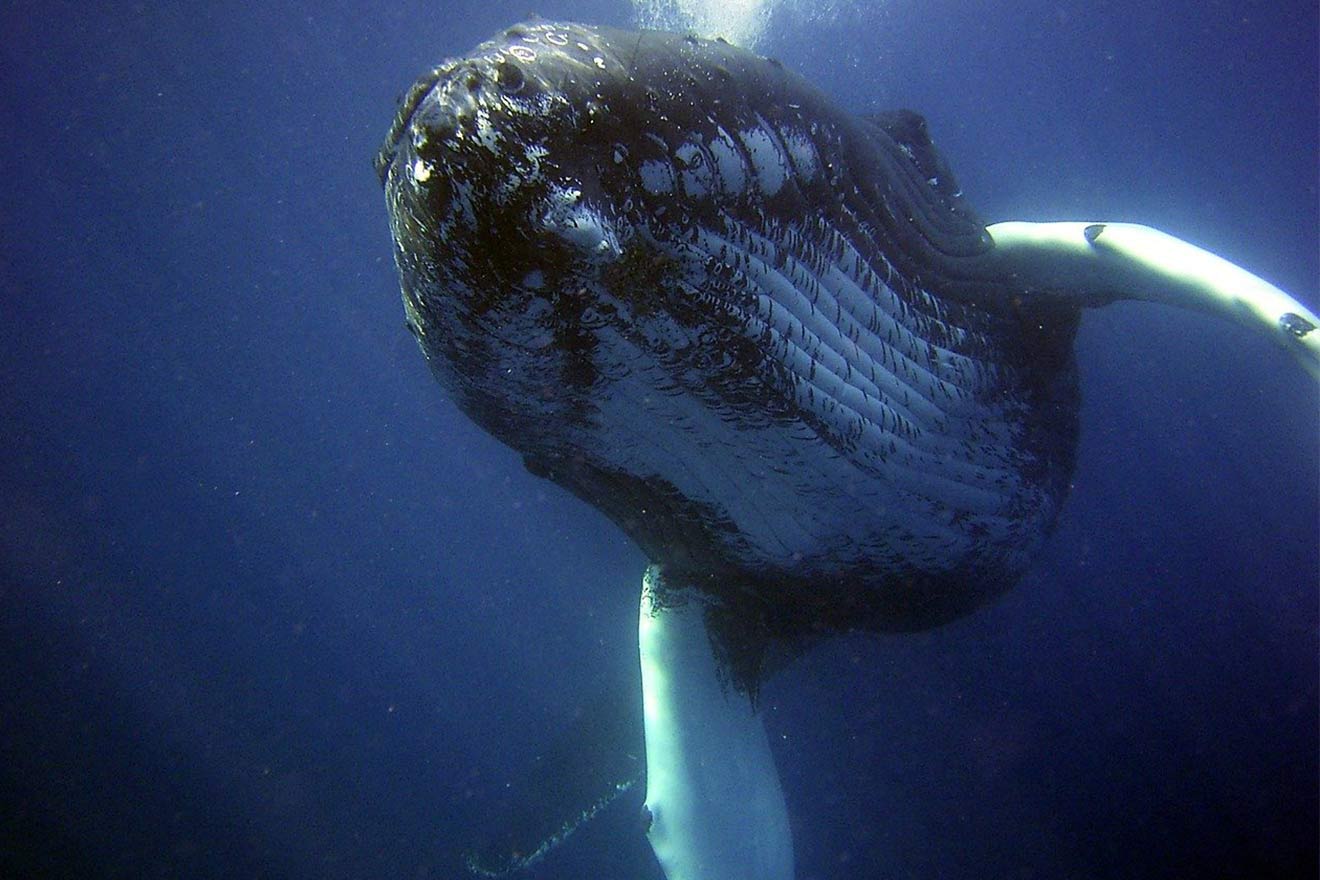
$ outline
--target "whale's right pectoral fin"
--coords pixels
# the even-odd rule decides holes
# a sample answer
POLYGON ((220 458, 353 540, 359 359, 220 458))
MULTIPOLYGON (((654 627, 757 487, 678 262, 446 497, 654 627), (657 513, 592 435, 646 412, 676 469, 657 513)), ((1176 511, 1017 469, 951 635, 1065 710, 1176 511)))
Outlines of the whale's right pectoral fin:
POLYGON ((793 851, 785 801, 763 724, 749 696, 739 692, 721 676, 705 622, 706 602, 694 590, 682 591, 662 587, 659 569, 651 566, 644 578, 639 619, 639 649, 642 671, 647 790, 648 838, 668 880, 793 880, 793 851))
POLYGON ((1222 315, 1268 333, 1288 349, 1315 378, 1320 378, 1320 318, 1290 295, 1242 268, 1210 252, 1148 226, 1124 223, 1054 222, 1040 223, 1011 221, 991 225, 988 230, 995 242, 995 256, 1028 287, 1072 297, 1084 306, 1101 305, 1119 299, 1145 300, 1222 315))

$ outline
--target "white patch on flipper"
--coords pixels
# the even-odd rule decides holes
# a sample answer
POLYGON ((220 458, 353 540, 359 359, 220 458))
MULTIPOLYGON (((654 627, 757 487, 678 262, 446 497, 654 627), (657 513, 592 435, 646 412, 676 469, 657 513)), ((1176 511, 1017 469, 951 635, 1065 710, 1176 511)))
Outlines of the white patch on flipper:
POLYGON ((1320 330, 1307 331, 1305 326, 1320 327, 1320 317, 1282 290, 1217 255, 1161 231, 1140 224, 1071 222, 1037 223, 1014 221, 995 224, 987 228, 996 243, 996 250, 1026 282, 1071 291, 1057 295, 1083 299, 1094 296, 1102 304, 1112 298, 1144 300, 1219 314, 1268 332, 1294 354, 1311 375, 1320 379, 1320 330))
POLYGON ((721 682, 704 619, 705 603, 695 591, 689 591, 681 604, 658 608, 654 601, 658 571, 652 566, 644 576, 639 619, 639 651, 642 673, 647 770, 646 806, 652 819, 647 836, 668 880, 793 880, 793 851, 786 806, 764 728, 749 699, 721 682))

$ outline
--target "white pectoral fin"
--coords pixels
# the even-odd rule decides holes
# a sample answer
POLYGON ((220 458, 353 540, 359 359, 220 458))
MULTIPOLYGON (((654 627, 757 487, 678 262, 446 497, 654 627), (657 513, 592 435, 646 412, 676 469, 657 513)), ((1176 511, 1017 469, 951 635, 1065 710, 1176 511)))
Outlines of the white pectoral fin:
POLYGON ((763 724, 750 699, 722 681, 705 623, 705 603, 692 591, 677 603, 665 592, 666 604, 657 603, 659 572, 652 566, 644 577, 639 618, 639 650, 642 672, 647 783, 646 806, 650 816, 648 838, 668 880, 793 880, 793 851, 785 801, 763 724))
POLYGON ((1031 283, 1077 293, 1084 306, 1117 299, 1145 300, 1220 314, 1269 333, 1294 354, 1313 377, 1320 378, 1320 317, 1295 299, 1268 282, 1217 255, 1161 231, 1137 224, 1069 222, 1038 223, 1013 221, 987 227, 996 244, 996 253, 1006 260, 1009 268, 1031 283))

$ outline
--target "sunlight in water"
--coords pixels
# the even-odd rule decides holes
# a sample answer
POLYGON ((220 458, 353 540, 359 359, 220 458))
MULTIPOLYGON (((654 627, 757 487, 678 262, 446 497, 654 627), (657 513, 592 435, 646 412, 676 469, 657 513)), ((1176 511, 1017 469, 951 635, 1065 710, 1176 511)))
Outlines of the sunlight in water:
POLYGON ((732 43, 749 48, 755 47, 765 34, 774 8, 781 4, 773 0, 632 0, 639 27, 694 33, 709 37, 721 36, 732 43))

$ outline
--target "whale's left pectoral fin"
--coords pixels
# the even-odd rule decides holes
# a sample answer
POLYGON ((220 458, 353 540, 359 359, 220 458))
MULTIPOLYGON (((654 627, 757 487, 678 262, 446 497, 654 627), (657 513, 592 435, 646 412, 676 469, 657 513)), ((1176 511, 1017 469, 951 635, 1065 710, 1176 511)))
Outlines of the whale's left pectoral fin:
POLYGON ((639 650, 642 672, 647 788, 648 838, 668 880, 793 880, 793 851, 785 801, 762 721, 749 695, 740 692, 722 676, 706 625, 707 602, 696 590, 680 590, 665 586, 659 569, 651 566, 644 578, 639 619, 639 650))
POLYGON ((994 224, 987 228, 995 243, 995 257, 1030 290, 1075 298, 1081 306, 1095 306, 1121 299, 1145 300, 1222 315, 1272 335, 1300 361, 1312 376, 1320 379, 1320 316, 1277 287, 1221 257, 1161 231, 1141 225, 1124 223, 1051 222, 1039 223, 1013 221, 994 224))

